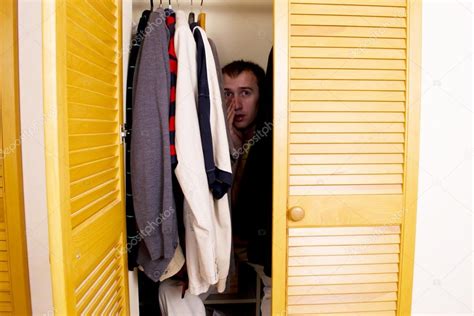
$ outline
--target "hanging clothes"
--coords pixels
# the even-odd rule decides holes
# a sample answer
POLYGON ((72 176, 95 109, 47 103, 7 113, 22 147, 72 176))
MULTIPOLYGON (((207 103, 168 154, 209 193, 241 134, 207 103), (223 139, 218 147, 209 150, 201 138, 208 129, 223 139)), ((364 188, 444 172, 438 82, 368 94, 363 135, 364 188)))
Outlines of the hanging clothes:
POLYGON ((175 204, 173 195, 169 129, 170 83, 169 58, 168 49, 169 33, 166 26, 164 10, 160 8, 156 12, 152 12, 149 19, 146 36, 141 50, 139 66, 136 83, 136 90, 133 114, 134 129, 131 141, 131 163, 133 200, 135 208, 137 223, 143 240, 140 246, 137 261, 149 278, 156 282, 166 269, 176 251, 178 243, 177 218, 175 204))
MULTIPOLYGON (((198 90, 196 57, 197 51, 195 42, 184 11, 176 11, 175 47, 178 63, 178 70, 176 92, 176 150, 179 161, 175 173, 184 195, 184 223, 186 231, 186 264, 189 281, 189 292, 196 295, 206 292, 211 284, 217 284, 220 292, 224 290, 229 267, 230 248, 231 240, 229 205, 227 199, 214 200, 213 196, 209 189, 205 167, 197 109, 198 90)), ((216 162, 219 168, 226 172, 230 172, 230 160, 227 148, 227 140, 224 123, 215 126, 224 126, 224 130, 220 129, 221 136, 216 138, 217 142, 225 144, 226 156, 229 161, 227 166, 221 154, 216 162)), ((205 59, 208 65, 215 65, 214 61, 205 59)))
MULTIPOLYGON (((212 164, 214 176, 209 177, 210 173, 207 168, 208 180, 214 200, 214 221, 216 229, 217 253, 219 280, 217 287, 219 292, 224 291, 229 270, 231 247, 232 240, 229 201, 227 194, 232 182, 232 172, 226 126, 226 117, 223 110, 221 90, 218 77, 216 66, 212 49, 206 34, 203 29, 195 25, 193 31, 198 48, 203 44, 205 60, 201 65, 202 68, 206 67, 207 78, 202 78, 201 82, 207 82, 209 94, 209 107, 200 109, 200 104, 198 101, 198 112, 204 111, 207 112, 204 118, 208 115, 211 135, 209 140, 212 146, 213 159, 212 164)), ((198 49, 198 60, 202 60, 199 55, 198 49)))
POLYGON ((205 32, 199 27, 197 23, 193 23, 191 26, 196 43, 197 53, 198 98, 197 108, 206 173, 209 186, 214 198, 219 199, 225 195, 232 184, 232 176, 231 172, 224 169, 230 166, 225 165, 228 152, 224 150, 224 142, 228 147, 227 140, 223 138, 223 133, 227 133, 225 120, 221 119, 225 117, 222 108, 222 97, 216 68, 212 50, 207 39, 205 32), (224 165, 220 168, 215 164, 219 163, 224 165), (210 90, 212 84, 212 97, 210 90), (212 65, 207 63, 212 61, 212 65))
POLYGON ((127 237, 128 268, 131 272, 137 265, 136 261, 138 253, 138 248, 140 237, 137 227, 133 202, 133 198, 131 181, 130 146, 130 142, 132 129, 133 115, 134 81, 139 52, 143 42, 145 34, 145 30, 151 11, 149 10, 145 10, 140 18, 137 28, 137 32, 131 42, 131 47, 129 57, 127 76, 126 107, 126 121, 125 130, 127 131, 126 138, 126 155, 125 159, 126 163, 126 215, 127 237))

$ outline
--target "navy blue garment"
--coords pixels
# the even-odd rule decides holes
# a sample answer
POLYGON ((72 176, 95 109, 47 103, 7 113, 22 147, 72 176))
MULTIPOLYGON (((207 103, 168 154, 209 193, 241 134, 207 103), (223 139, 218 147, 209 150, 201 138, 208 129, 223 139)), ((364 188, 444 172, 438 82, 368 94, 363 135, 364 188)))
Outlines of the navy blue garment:
POLYGON ((197 107, 203 153, 207 178, 210 189, 215 199, 220 199, 226 194, 232 183, 232 175, 225 171, 219 169, 215 166, 214 159, 213 146, 210 121, 210 109, 211 103, 210 98, 208 78, 205 47, 203 39, 199 30, 195 29, 199 24, 193 22, 190 26, 196 43, 197 53, 197 68, 198 90, 198 103, 197 107))

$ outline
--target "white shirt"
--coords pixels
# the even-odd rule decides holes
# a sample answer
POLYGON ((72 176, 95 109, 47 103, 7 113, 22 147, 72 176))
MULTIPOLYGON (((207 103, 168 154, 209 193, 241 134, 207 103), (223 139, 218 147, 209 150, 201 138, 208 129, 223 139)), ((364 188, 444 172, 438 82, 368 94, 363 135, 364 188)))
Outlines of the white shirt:
MULTIPOLYGON (((190 293, 196 295, 206 292, 211 285, 218 283, 218 289, 222 292, 228 273, 231 241, 230 218, 229 208, 226 197, 215 201, 209 189, 204 162, 197 111, 197 80, 196 45, 184 11, 177 10, 176 14, 175 47, 178 63, 178 68, 176 90, 176 101, 175 124, 176 128, 175 143, 178 162, 175 173, 184 195, 184 219, 186 238, 186 260, 190 293)), ((220 165, 225 166, 220 155, 215 161, 220 165)), ((225 149, 228 150, 227 142, 225 149)), ((223 135, 225 136, 225 126, 223 135)))

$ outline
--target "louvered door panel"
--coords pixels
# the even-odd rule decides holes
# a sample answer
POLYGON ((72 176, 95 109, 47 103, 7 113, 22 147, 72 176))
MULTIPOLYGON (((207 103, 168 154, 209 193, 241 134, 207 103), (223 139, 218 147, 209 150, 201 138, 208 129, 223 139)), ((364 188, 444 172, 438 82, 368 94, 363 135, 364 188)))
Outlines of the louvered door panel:
POLYGON ((22 140, 25 135, 21 133, 20 122, 19 71, 18 10, 18 1, 0 1, 0 11, 2 16, 0 20, 0 50, 1 54, 0 63, 0 195, 0 315, 28 315, 32 313, 29 283, 24 206, 22 165, 22 140))
MULTIPOLYGON (((5 201, 4 197, 5 193, 4 176, 4 160, 3 158, 5 150, 3 147, 3 130, 2 132, 3 125, 1 121, 1 114, 0 116, 0 147, 1 151, 0 158, 0 314, 10 315, 13 311, 12 300, 12 290, 10 276, 10 268, 8 248, 8 243, 5 218, 5 201)), ((1 107, 0 112, 1 113, 1 107)))
POLYGON ((417 0, 284 0, 275 2, 274 85, 273 259, 272 263, 273 313, 292 315, 409 315, 411 304, 417 189, 420 85, 421 3, 417 0))
MULTIPOLYGON (((10 268, 8 246, 4 207, 4 182, 3 159, 3 153, 0 159, 0 315, 8 315, 13 312, 12 299, 12 291, 10 273, 10 268)), ((2 137, 0 137, 0 147, 3 151, 2 137)), ((0 132, 1 130, 1 123, 0 125, 0 132)))
POLYGON ((314 228, 289 228, 288 251, 288 314, 307 314, 346 313, 352 315, 374 312, 378 315, 395 315, 398 292, 400 240, 400 226, 371 226, 367 227, 336 227, 314 228))
MULTIPOLYGON (((120 126, 122 118, 121 10, 120 1, 77 1, 57 1, 54 10, 57 28, 47 29, 49 36, 55 35, 56 59, 45 61, 56 66, 57 73, 50 87, 56 89, 57 95, 47 95, 47 98, 58 98, 57 125, 46 131, 49 146, 58 151, 59 161, 48 161, 48 167, 53 170, 58 169, 62 176, 55 184, 52 178, 48 185, 48 194, 53 199, 59 194, 53 190, 60 191, 59 201, 53 200, 51 207, 61 207, 60 218, 54 219, 62 222, 62 229, 53 232, 61 241, 51 247, 57 246, 67 265, 63 266, 57 262, 58 272, 53 269, 53 289, 56 301, 60 299, 65 303, 56 303, 58 310, 68 314, 95 315, 128 313, 128 288, 125 262, 126 258, 123 187, 123 164, 120 126), (60 141, 56 145, 51 138, 54 134, 60 141)), ((52 9, 45 5, 45 10, 52 9)))
POLYGON ((406 51, 406 6, 385 5, 361 1, 357 3, 330 3, 314 1, 293 1, 290 6, 290 106, 289 120, 290 128, 289 142, 290 164, 290 195, 361 194, 400 194, 403 190, 403 156, 405 151, 406 51), (331 154, 336 160, 332 166, 322 160, 331 154), (385 159, 387 155, 398 162, 388 164, 385 159), (358 32, 360 26, 364 28, 358 32), (394 39, 394 30, 397 35, 394 39))
POLYGON ((0 223, 0 315, 9 315, 13 312, 12 297, 12 290, 10 274, 10 268, 8 247, 8 243, 6 231, 6 226, 4 221, 3 206, 3 198, 1 198, 1 204, 2 220, 0 223))

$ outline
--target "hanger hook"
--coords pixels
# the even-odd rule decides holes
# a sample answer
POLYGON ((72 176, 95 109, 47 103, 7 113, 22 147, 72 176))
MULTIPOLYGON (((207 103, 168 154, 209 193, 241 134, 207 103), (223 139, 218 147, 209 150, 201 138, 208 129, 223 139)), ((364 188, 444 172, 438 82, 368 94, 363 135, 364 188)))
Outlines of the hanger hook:
POLYGON ((149 10, 153 11, 154 5, 153 0, 150 0, 150 7, 151 9, 149 10))
POLYGON ((162 8, 162 0, 160 0, 160 6, 158 7, 162 8))
POLYGON ((201 4, 200 5, 202 9, 203 6, 203 1, 205 0, 201 0, 201 4))

